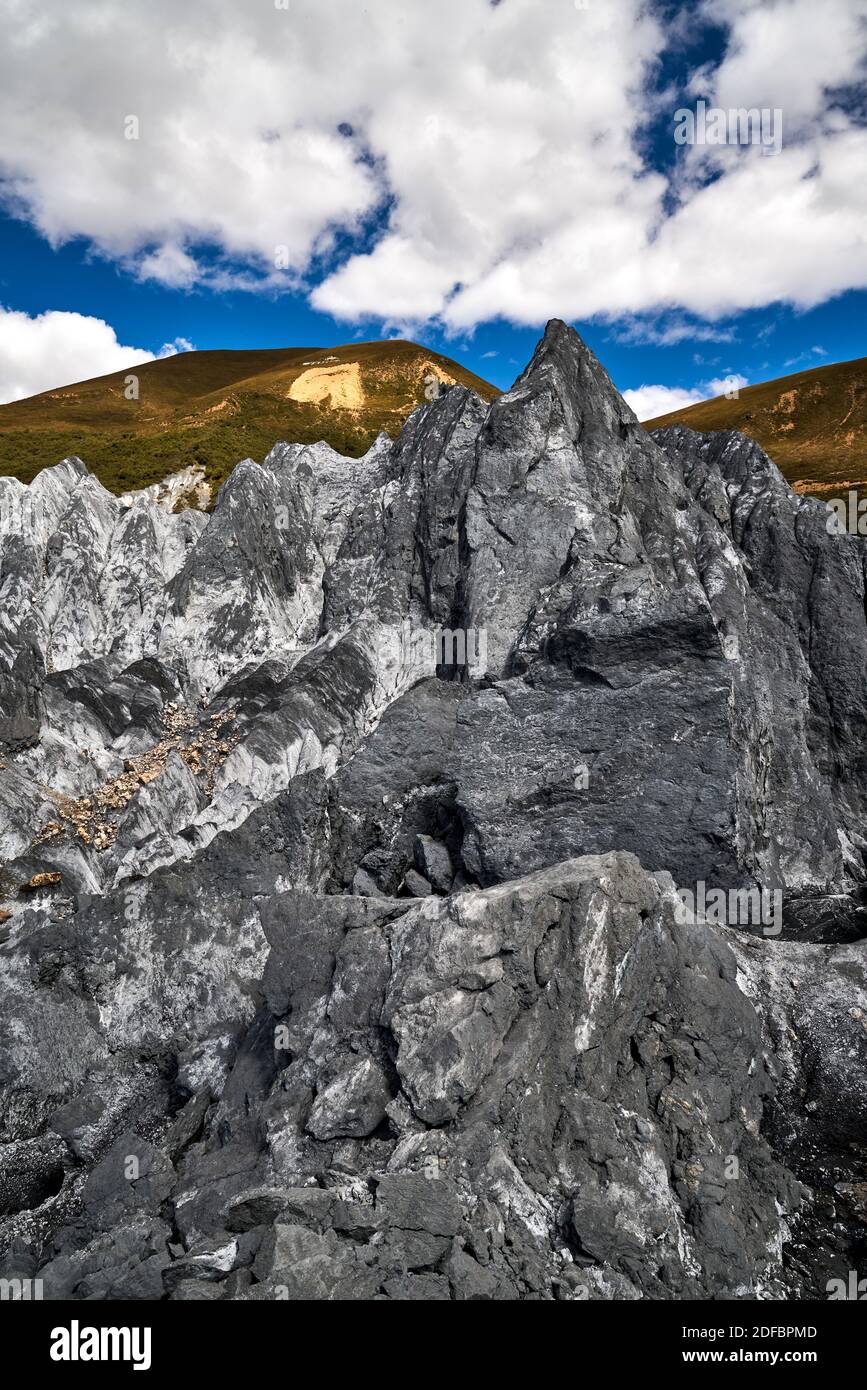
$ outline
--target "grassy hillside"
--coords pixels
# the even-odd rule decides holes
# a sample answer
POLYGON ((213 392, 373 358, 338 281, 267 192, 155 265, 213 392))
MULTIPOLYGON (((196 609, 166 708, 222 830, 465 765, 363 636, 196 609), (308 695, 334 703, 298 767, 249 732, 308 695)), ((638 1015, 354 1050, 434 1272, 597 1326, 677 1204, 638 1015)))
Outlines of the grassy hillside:
POLYGON ((755 439, 773 459, 796 490, 824 498, 840 495, 849 486, 867 489, 867 357, 818 368, 742 389, 736 401, 720 397, 643 423, 647 429, 679 423, 701 431, 736 429, 755 439))
POLYGON ((448 358, 405 340, 348 344, 330 349, 286 349, 188 352, 0 406, 0 472, 29 482, 39 470, 70 454, 78 454, 115 494, 155 483, 186 466, 200 465, 214 494, 236 463, 244 457, 261 459, 278 440, 312 442, 323 439, 343 453, 359 456, 383 429, 395 437, 411 410, 425 398, 425 379, 431 372, 445 383, 459 382, 491 400, 498 390, 448 358), (125 380, 132 371, 139 379, 139 399, 126 399, 125 380))

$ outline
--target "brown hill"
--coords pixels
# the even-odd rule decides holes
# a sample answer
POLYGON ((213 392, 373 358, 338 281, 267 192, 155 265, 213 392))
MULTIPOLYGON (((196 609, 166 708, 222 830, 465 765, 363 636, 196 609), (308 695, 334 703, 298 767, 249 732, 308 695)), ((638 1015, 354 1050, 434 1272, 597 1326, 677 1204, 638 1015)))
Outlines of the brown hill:
POLYGON ((144 364, 0 406, 0 472, 29 482, 41 468, 78 453, 111 491, 119 493, 153 484, 182 469, 193 468, 210 486, 211 496, 239 460, 249 456, 260 461, 277 440, 312 442, 323 439, 343 453, 360 456, 383 429, 395 437, 412 410, 431 388, 431 378, 472 388, 488 400, 499 394, 496 388, 448 358, 407 340, 387 340, 334 347, 188 352, 144 364), (127 378, 138 377, 138 399, 127 399, 127 378))
POLYGON ((847 487, 867 489, 867 357, 812 369, 741 390, 736 400, 718 397, 643 423, 649 429, 679 423, 700 431, 736 429, 756 440, 773 459, 796 490, 825 498, 845 493, 847 487))

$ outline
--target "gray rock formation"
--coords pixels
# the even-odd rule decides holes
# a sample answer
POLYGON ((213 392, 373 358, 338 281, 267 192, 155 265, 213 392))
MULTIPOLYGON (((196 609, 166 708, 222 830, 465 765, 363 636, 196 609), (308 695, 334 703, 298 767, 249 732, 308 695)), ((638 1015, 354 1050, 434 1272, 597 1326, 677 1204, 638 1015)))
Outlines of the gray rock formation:
POLYGON ((490 406, 459 386, 415 411, 394 445, 384 437, 359 461, 320 446, 277 445, 263 464, 239 463, 208 515, 111 497, 75 458, 41 473, 30 487, 0 479, 0 1274, 41 1278, 50 1298, 236 1299, 783 1298, 814 1294, 852 1267, 865 1240, 867 1124, 865 542, 828 533, 822 505, 794 495, 763 451, 739 434, 645 433, 576 333, 553 322, 516 386, 490 406), (782 915, 741 912, 778 894, 782 915))

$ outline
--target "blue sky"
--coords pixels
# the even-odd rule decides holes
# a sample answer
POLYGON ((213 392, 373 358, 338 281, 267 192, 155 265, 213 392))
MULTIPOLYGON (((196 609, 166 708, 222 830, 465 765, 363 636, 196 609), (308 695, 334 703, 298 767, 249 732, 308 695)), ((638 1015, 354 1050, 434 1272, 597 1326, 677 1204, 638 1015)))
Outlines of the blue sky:
POLYGON ((445 0, 436 26, 427 7, 290 0, 290 8, 194 0, 182 11, 162 0, 146 8, 94 0, 38 20, 15 0, 0 0, 9 41, 0 94, 0 399, 10 399, 176 349, 330 345, 363 337, 414 336, 505 388, 525 364, 548 316, 573 321, 641 415, 717 393, 724 378, 751 383, 863 354, 867 303, 867 128, 864 111, 867 0, 705 0, 688 6, 628 0, 553 0, 544 7, 525 0, 445 0), (783 142, 778 154, 732 140, 721 146, 677 146, 674 114, 699 102, 779 111, 783 142))

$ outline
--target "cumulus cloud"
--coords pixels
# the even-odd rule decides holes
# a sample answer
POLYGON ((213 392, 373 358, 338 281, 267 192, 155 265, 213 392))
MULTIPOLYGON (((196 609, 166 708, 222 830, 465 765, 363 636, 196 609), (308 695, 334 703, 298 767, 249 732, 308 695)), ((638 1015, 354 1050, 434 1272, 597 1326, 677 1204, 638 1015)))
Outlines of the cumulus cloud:
POLYGON ((719 378, 714 378, 705 384, 706 398, 711 398, 725 394, 733 395, 748 385, 748 379, 740 374, 735 373, 719 378))
POLYGON ((663 171, 647 163, 644 140, 648 118, 665 114, 656 74, 669 39, 646 0, 610 0, 584 8, 562 1, 439 0, 435 9, 380 0, 292 0, 287 9, 225 0, 149 0, 148 6, 105 6, 98 0, 35 10, 23 0, 0 0, 5 38, 0 63, 0 172, 5 200, 55 244, 80 236, 139 276, 172 287, 297 287, 305 278, 314 306, 347 320, 415 324, 434 319, 456 332, 497 317, 534 325, 555 314, 570 319, 683 310, 708 321, 778 300, 805 307, 866 282, 867 130, 851 116, 838 92, 863 77, 867 45, 867 0, 702 0, 696 15, 721 24, 728 38, 719 66, 695 74, 694 92, 726 106, 783 108, 783 153, 769 157, 757 147, 684 147, 663 171), (39 91, 39 120, 33 116, 32 92, 39 91))
MULTIPOLYGON (((148 5, 105 5, 96 0, 44 9, 37 17, 25 0, 0 0, 4 39, 0 68, 0 164, 7 198, 54 244, 79 235, 144 277, 183 287, 208 274, 190 249, 197 243, 210 244, 230 260, 272 271, 296 268, 326 246, 333 227, 352 227, 381 197, 382 185, 362 156, 361 143, 338 132, 338 121, 363 109, 376 95, 367 78, 385 82, 389 55, 368 63, 379 42, 354 0, 333 0, 330 4, 238 5, 235 0, 149 0, 148 5), (32 92, 39 91, 38 120, 34 115, 32 92)), ((385 7, 381 5, 376 27, 385 29, 385 7)))
POLYGON ((643 385, 638 388, 624 390, 623 396, 640 421, 651 420, 709 399, 738 391, 749 384, 747 378, 738 373, 722 378, 716 378, 689 389, 665 386, 660 384, 643 385))
POLYGON ((194 258, 177 245, 166 244, 143 257, 138 266, 138 277, 143 280, 152 279, 170 288, 188 288, 195 284, 199 277, 199 268, 194 258))
POLYGON ((653 384, 625 390, 622 395, 640 421, 650 420, 697 403, 706 398, 697 388, 690 389, 674 388, 659 384, 653 384))
POLYGON ((195 350, 195 345, 185 337, 179 336, 169 343, 165 343, 157 355, 161 358, 175 355, 180 352, 187 352, 195 350))
MULTIPOLYGON (((113 328, 102 319, 64 311, 48 311, 35 317, 0 306, 0 404, 20 399, 49 389, 113 372, 154 359, 155 354, 147 350, 121 344, 113 328)), ((167 356, 193 347, 184 338, 163 346, 159 356, 167 356)))
MULTIPOLYGON (((730 30, 731 39, 713 82, 714 103, 724 108, 757 107, 779 108, 783 111, 785 127, 793 134, 824 120, 834 101, 828 96, 864 79, 867 38, 864 28, 867 11, 859 0, 771 0, 704 0, 704 13, 730 30)), ((696 96, 706 95, 697 79, 694 85, 696 96)))

